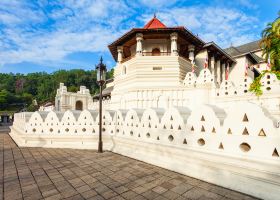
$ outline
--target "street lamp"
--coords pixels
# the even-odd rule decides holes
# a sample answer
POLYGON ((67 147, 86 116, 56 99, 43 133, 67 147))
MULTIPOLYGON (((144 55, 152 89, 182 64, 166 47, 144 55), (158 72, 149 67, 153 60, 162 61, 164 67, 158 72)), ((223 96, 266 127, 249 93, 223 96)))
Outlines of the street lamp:
POLYGON ((98 153, 102 153, 103 151, 102 134, 102 88, 103 86, 106 82, 106 65, 103 64, 103 60, 101 56, 100 61, 100 62, 97 66, 96 64, 97 80, 97 84, 98 84, 100 88, 99 99, 99 136, 98 149, 98 153))

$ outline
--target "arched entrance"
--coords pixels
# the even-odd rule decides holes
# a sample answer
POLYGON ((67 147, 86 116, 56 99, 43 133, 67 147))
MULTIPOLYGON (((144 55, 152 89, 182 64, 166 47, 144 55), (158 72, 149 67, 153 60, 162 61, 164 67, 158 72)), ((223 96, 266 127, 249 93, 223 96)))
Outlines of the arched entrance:
POLYGON ((152 56, 160 56, 160 49, 156 48, 155 47, 152 51, 152 56))
POLYGON ((83 105, 82 101, 76 101, 75 110, 83 110, 83 105))

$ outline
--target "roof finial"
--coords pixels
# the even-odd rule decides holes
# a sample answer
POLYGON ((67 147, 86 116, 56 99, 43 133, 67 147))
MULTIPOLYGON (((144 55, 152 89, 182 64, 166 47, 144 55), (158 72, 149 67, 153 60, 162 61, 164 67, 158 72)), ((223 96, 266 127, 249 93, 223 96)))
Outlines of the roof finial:
POLYGON ((103 59, 101 55, 100 61, 101 65, 103 63, 103 59))
POLYGON ((156 12, 154 12, 154 18, 156 18, 156 12))

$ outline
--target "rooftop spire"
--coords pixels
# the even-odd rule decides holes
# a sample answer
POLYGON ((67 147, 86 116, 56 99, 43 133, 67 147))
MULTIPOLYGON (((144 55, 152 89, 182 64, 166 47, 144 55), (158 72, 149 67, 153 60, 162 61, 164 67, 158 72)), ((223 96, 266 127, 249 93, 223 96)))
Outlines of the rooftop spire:
POLYGON ((156 14, 157 13, 154 13, 154 17, 144 26, 144 29, 155 29, 162 28, 166 28, 166 27, 161 21, 157 19, 156 14))

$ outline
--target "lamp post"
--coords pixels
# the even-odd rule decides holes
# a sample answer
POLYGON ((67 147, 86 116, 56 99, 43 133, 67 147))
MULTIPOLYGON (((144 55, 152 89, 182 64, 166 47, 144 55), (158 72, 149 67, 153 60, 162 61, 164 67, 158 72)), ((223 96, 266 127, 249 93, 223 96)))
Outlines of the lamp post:
POLYGON ((103 151, 102 133, 102 88, 106 81, 106 65, 103 64, 103 60, 101 56, 100 61, 100 62, 97 66, 96 64, 97 80, 97 84, 98 84, 100 89, 99 98, 99 136, 98 149, 98 153, 102 153, 103 151))

